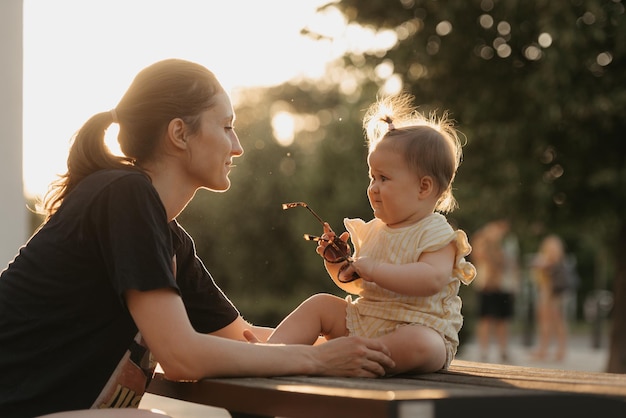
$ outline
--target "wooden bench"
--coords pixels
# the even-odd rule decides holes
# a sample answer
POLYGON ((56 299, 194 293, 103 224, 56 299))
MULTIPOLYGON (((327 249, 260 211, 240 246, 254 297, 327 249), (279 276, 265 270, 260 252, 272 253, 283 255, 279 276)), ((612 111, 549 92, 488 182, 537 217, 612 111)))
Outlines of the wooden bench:
POLYGON ((449 370, 430 374, 374 379, 311 377, 302 376, 267 378, 218 378, 189 382, 178 382, 165 379, 162 374, 157 374, 148 388, 148 392, 185 401, 225 408, 229 411, 260 416, 315 418, 349 417, 368 418, 397 417, 452 418, 482 417, 512 418, 571 417, 600 418, 616 417, 626 418, 626 375, 544 369, 454 360, 449 370))

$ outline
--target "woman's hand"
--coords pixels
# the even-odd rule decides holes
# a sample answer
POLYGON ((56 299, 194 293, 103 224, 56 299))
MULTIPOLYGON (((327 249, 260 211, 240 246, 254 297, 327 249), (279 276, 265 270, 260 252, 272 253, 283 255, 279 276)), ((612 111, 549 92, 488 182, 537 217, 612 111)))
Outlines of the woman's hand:
MULTIPOLYGON (((313 346, 314 352, 313 361, 314 369, 310 374, 317 375, 355 377, 380 377, 385 375, 387 370, 394 368, 395 364, 390 357, 390 352, 386 346, 377 340, 355 337, 342 337, 328 341, 322 338, 313 346)), ((252 344, 261 344, 257 336, 249 329, 244 329, 243 334, 246 340, 252 344)), ((302 345, 292 345, 294 349, 304 348, 302 345)))
POLYGON ((258 338, 254 333, 254 332, 249 329, 245 329, 243 332, 243 336, 247 342, 254 344, 261 343, 261 342, 258 338))
POLYGON ((317 375, 334 376, 361 377, 381 377, 385 375, 387 370, 394 368, 395 364, 390 356, 390 352, 386 346, 378 340, 358 337, 341 337, 313 347, 315 351, 315 358, 319 370, 313 373, 317 375))

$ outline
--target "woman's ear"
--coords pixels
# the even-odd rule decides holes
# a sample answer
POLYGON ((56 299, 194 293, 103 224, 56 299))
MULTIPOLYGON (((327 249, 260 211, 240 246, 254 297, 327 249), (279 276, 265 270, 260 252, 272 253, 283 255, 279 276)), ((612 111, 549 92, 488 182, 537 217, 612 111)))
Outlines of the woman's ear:
POLYGON ((186 126, 184 121, 180 118, 173 118, 169 123, 167 128, 167 132, 168 142, 175 146, 177 148, 185 149, 187 147, 187 143, 186 126))

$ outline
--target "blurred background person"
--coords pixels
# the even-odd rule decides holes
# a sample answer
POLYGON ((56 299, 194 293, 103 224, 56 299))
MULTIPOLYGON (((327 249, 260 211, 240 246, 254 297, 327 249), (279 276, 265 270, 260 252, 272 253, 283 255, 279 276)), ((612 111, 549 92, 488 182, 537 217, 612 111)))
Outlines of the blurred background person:
POLYGON ((488 361, 491 337, 495 336, 499 348, 500 362, 509 362, 509 325, 514 315, 514 298, 519 282, 519 249, 516 237, 510 233, 510 222, 504 218, 487 224, 473 234, 471 241, 472 249, 471 259, 477 270, 477 276, 474 282, 478 298, 478 321, 476 330, 482 361, 488 361))
POLYGON ((536 360, 546 360, 553 336, 556 340, 556 353, 554 359, 561 362, 566 355, 568 332, 564 309, 564 295, 570 286, 570 282, 564 245, 562 239, 556 235, 552 234, 545 237, 540 244, 538 251, 532 265, 537 292, 538 347, 532 354, 532 358, 536 360))

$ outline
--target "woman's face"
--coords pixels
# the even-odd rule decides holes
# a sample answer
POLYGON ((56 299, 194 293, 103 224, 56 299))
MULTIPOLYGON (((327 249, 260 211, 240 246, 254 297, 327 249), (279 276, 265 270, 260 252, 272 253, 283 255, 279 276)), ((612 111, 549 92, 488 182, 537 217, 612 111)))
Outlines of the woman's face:
POLYGON ((215 96, 215 105, 201 114, 200 129, 188 138, 189 146, 187 169, 192 182, 196 183, 196 186, 216 191, 226 191, 230 186, 230 181, 228 177, 232 164, 233 158, 242 155, 244 151, 234 130, 234 121, 235 117, 230 98, 223 90, 215 96))

